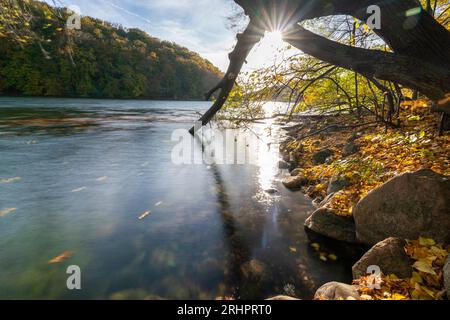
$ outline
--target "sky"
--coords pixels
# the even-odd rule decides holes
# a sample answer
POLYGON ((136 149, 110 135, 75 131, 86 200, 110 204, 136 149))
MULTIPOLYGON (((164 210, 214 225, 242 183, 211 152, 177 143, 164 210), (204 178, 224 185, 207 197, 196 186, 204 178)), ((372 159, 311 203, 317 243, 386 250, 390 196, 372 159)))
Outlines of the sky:
MULTIPOLYGON (((111 22, 117 23, 129 28, 135 27, 143 30, 155 37, 165 40, 174 42, 200 54, 222 70, 225 71, 228 65, 228 55, 236 41, 235 35, 236 31, 230 30, 227 18, 240 10, 233 0, 121 0, 54 0, 58 5, 68 7, 74 5, 79 7, 82 15, 90 16, 111 22)), ((270 36, 249 55, 248 64, 244 67, 244 71, 254 70, 266 64, 273 59, 274 50, 282 43, 278 36, 270 36)), ((44 0, 52 5, 53 0, 44 0)))

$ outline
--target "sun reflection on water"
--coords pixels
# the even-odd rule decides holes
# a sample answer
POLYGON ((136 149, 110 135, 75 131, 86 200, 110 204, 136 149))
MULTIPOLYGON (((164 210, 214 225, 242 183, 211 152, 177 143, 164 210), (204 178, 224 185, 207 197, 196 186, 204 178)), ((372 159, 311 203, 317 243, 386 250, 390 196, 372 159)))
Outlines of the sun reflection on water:
MULTIPOLYGON (((275 118, 271 118, 258 125, 257 132, 260 142, 256 151, 257 153, 257 164, 259 168, 258 182, 261 193, 275 187, 274 182, 276 177, 279 172, 278 166, 279 156, 279 145, 277 141, 280 134, 280 129, 275 124, 275 118)), ((263 106, 266 117, 271 117, 280 109, 280 103, 272 102, 268 102, 263 106)))

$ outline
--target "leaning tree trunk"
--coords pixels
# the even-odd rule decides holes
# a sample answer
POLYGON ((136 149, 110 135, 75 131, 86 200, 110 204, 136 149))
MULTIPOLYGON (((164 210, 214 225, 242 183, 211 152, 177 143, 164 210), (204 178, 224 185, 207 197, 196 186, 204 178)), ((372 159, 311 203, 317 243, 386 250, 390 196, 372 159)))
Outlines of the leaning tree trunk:
MULTIPOLYGON (((326 62, 361 73, 367 77, 391 81, 419 91, 435 101, 442 99, 450 92, 450 33, 422 8, 417 0, 392 0, 388 1, 376 0, 235 0, 244 10, 250 19, 249 25, 244 33, 238 36, 238 41, 235 49, 230 55, 230 66, 223 80, 208 95, 208 99, 215 90, 221 89, 219 98, 208 112, 200 119, 203 125, 209 122, 225 103, 246 58, 253 47, 262 37, 266 30, 277 29, 288 30, 284 39, 302 51, 326 62), (386 43, 393 53, 350 47, 331 41, 300 27, 297 23, 310 19, 331 15, 349 15, 364 21, 368 20, 367 7, 374 4, 381 8, 381 29, 374 30, 386 43)), ((450 111, 445 107, 442 111, 445 119, 450 111)), ((190 133, 195 133, 193 127, 190 133)))

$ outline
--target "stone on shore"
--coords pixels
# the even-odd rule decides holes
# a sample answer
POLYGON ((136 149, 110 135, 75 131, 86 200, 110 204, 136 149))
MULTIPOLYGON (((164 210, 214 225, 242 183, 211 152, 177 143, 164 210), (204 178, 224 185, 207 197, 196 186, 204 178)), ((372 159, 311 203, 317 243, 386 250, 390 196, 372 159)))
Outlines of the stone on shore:
POLYGON ((316 292, 314 298, 316 300, 345 300, 349 299, 356 300, 360 299, 360 296, 358 292, 358 286, 354 285, 350 285, 342 283, 336 282, 329 282, 320 287, 316 292))
POLYGON ((369 266, 378 266, 383 274, 388 275, 394 274, 399 278, 403 279, 411 277, 412 273, 412 267, 411 269, 412 262, 405 252, 404 248, 406 244, 406 241, 402 239, 391 237, 379 242, 363 255, 359 261, 354 264, 352 268, 353 278, 356 279, 366 275, 369 266))
POLYGON ((330 194, 335 193, 351 185, 350 181, 346 176, 342 175, 335 174, 330 180, 327 190, 327 194, 330 194))
POLYGON ((450 254, 447 258, 446 262, 443 269, 444 275, 444 285, 446 290, 447 298, 450 299, 450 254))
POLYGON ((335 153, 329 149, 323 149, 313 155, 313 163, 316 164, 324 164, 327 160, 330 157, 335 153))
POLYGON ((342 216, 338 215, 332 210, 326 207, 322 207, 313 212, 310 217, 307 218, 305 222, 305 228, 322 235, 330 238, 351 243, 356 243, 355 229, 355 225, 352 216, 342 216))
POLYGON ((299 174, 301 175, 293 176, 289 176, 283 179, 282 183, 286 188, 294 190, 299 189, 307 184, 308 182, 307 178, 303 175, 299 174))
POLYGON ((356 153, 359 151, 359 146, 353 141, 351 141, 344 147, 342 153, 343 157, 347 157, 356 153))
POLYGON ((272 301, 288 300, 291 301, 296 300, 300 300, 300 299, 288 296, 283 295, 279 295, 268 299, 265 300, 272 301))
POLYGON ((405 173, 394 178, 377 188, 373 190, 354 207, 353 213, 355 221, 357 237, 362 243, 373 245, 389 237, 396 237, 404 239, 416 239, 421 236, 431 238, 440 243, 450 244, 450 178, 427 169, 409 173, 405 173))

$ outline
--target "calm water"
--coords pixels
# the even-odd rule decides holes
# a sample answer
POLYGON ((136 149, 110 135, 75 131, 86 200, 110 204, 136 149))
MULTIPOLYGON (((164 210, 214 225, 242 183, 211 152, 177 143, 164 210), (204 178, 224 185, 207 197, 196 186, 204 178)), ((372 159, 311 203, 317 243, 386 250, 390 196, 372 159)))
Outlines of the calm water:
POLYGON ((258 155, 256 163, 241 165, 174 165, 170 155, 176 143, 170 140, 175 129, 188 129, 192 123, 211 104, 200 102, 181 102, 0 98, 0 299, 79 299, 139 299, 159 297, 173 299, 213 299, 219 296, 232 296, 236 298, 264 298, 273 294, 293 294, 302 298, 310 298, 317 287, 330 280, 350 281, 350 262, 337 252, 338 261, 322 261, 317 253, 309 244, 303 229, 303 222, 312 209, 311 202, 300 193, 294 193, 282 188, 279 181, 286 173, 277 168, 277 145, 268 143, 277 139, 278 129, 267 130, 268 123, 255 125, 252 129, 258 136, 264 147, 251 151, 258 155), (82 291, 69 291, 66 287, 66 267, 77 264, 82 269, 82 291), (49 260, 66 251, 72 251, 74 255, 58 264, 48 264, 49 260), (137 218, 145 211, 151 211, 151 215, 141 220, 137 218), (278 194, 266 193, 267 188, 277 188, 278 194))

